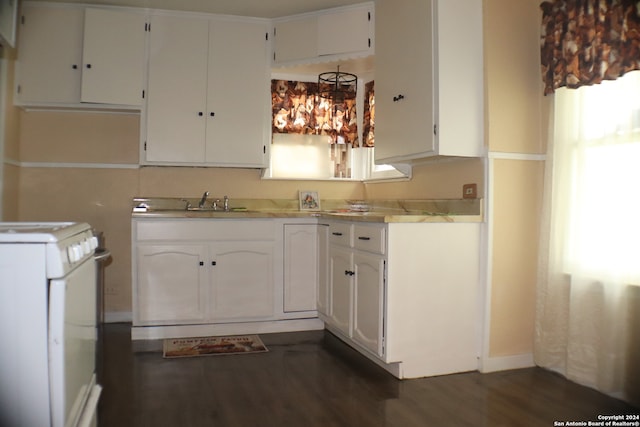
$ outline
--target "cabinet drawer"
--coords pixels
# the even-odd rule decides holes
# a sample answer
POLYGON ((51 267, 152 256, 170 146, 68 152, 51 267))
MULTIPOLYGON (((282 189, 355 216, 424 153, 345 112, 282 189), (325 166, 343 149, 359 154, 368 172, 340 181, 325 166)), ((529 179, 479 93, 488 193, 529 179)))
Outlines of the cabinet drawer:
POLYGON ((348 223, 330 223, 329 226, 329 233, 330 243, 349 247, 353 247, 353 225, 348 223))
POLYGON ((354 247, 357 249, 381 254, 385 254, 385 227, 381 226, 354 225, 354 247))

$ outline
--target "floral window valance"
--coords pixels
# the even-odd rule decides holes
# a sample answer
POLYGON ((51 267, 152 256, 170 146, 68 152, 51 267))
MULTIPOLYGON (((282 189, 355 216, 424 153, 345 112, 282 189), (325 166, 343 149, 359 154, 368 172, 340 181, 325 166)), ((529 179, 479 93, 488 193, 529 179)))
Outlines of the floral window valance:
POLYGON ((550 94, 560 87, 576 88, 581 86, 599 83, 605 80, 613 80, 630 71, 640 69, 640 3, 636 0, 554 0, 541 3, 542 13, 541 62, 545 94, 550 94))
POLYGON ((375 101, 374 80, 365 84, 364 110, 363 129, 363 141, 362 145, 365 147, 374 147, 375 121, 375 101))
POLYGON ((273 117, 272 128, 274 133, 288 133, 322 135, 329 135, 329 143, 340 143, 351 144, 354 148, 359 146, 356 111, 356 99, 346 100, 342 103, 334 103, 318 96, 318 83, 281 80, 272 80, 272 105, 273 117))

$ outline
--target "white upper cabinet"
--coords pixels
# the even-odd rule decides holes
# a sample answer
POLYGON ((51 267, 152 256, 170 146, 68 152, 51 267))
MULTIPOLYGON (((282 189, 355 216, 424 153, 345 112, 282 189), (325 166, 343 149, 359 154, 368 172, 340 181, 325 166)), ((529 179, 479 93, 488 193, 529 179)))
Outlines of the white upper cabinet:
POLYGON ((146 117, 146 162, 155 162, 196 163, 204 161, 205 155, 204 139, 206 122, 204 115, 206 108, 208 33, 209 25, 208 20, 164 15, 151 16, 150 49, 146 117))
POLYGON ((483 64, 482 41, 482 2, 478 0, 377 0, 376 5, 376 45, 375 68, 376 112, 376 136, 375 163, 400 163, 440 156, 456 156, 467 157, 480 156, 484 153, 483 134, 483 64))
POLYGON ((290 64, 325 61, 349 57, 359 57, 373 55, 374 28, 373 3, 369 2, 351 6, 343 7, 305 14, 276 19, 274 26, 274 46, 273 65, 278 66, 284 66, 290 64))
POLYGON ((261 20, 227 20, 176 14, 159 14, 151 17, 148 89, 146 116, 146 134, 143 138, 142 158, 148 164, 199 165, 242 167, 266 167, 270 111, 268 53, 268 22, 261 20))
POLYGON ((208 121, 206 131, 206 163, 227 166, 266 167, 267 152, 270 118, 270 88, 268 24, 262 22, 222 21, 211 21, 209 37, 209 54, 207 104, 208 121))
POLYGON ((82 83, 81 98, 82 102, 133 105, 141 105, 143 98, 142 90, 144 86, 145 60, 144 56, 146 36, 145 32, 146 16, 140 13, 136 13, 102 9, 89 9, 85 10, 84 31, 82 83))
POLYGON ((127 10, 98 9, 64 5, 24 3, 22 13, 16 70, 16 105, 40 106, 83 107, 89 103, 139 109, 143 101, 146 25, 144 13, 127 10))
POLYGON ((22 9, 22 16, 19 27, 19 37, 16 79, 17 89, 16 102, 23 104, 42 103, 79 103, 82 60, 82 44, 84 8, 36 7, 25 4, 22 9))
POLYGON ((274 25, 274 63, 287 63, 293 61, 310 59, 318 56, 318 16, 307 16, 287 21, 279 22, 274 25))
POLYGON ((372 13, 373 8, 370 4, 358 7, 320 14, 317 19, 317 54, 320 56, 326 55, 343 54, 354 52, 365 52, 369 50, 372 43, 374 23, 372 13))

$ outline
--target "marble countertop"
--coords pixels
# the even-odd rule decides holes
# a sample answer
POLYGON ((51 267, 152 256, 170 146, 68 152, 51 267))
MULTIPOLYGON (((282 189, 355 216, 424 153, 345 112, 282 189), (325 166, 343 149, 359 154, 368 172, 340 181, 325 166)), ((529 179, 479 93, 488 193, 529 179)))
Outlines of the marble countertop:
POLYGON ((414 200, 381 201, 377 200, 359 201, 341 200, 321 200, 322 209, 317 211, 299 210, 297 200, 251 199, 230 199, 230 211, 214 210, 209 207, 202 209, 197 208, 199 200, 190 198, 147 198, 139 197, 132 200, 132 218, 196 219, 292 218, 304 218, 313 217, 363 222, 406 223, 483 222, 482 199, 414 200), (367 211, 355 211, 350 208, 357 205, 360 209, 365 203, 367 211), (192 207, 187 210, 187 203, 192 207))

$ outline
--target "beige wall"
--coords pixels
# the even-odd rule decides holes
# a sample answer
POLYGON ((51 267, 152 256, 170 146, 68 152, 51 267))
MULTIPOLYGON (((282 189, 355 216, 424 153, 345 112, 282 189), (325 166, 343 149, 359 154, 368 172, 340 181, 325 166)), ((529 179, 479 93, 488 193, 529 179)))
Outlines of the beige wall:
POLYGON ((489 331, 487 356, 495 357, 532 354, 535 313, 535 294, 539 225, 544 163, 537 154, 545 153, 546 133, 540 130, 545 129, 549 100, 543 97, 539 61, 539 32, 540 16, 538 0, 484 0, 486 87, 486 133, 490 155, 488 191, 491 203, 490 216, 490 260, 489 331))
POLYGON ((493 183, 492 232, 493 239, 491 265, 491 318, 489 344, 489 356, 496 357, 527 354, 532 353, 535 312, 539 217, 544 171, 544 161, 492 160, 493 183))
POLYGON ((19 168, 10 162, 19 160, 19 128, 18 109, 13 106, 13 96, 14 66, 16 55, 16 50, 6 47, 0 50, 0 54, 7 67, 7 79, 6 86, 0 89, 0 93, 4 93, 6 105, 4 121, 5 125, 0 131, 3 132, 4 144, 4 151, 0 157, 0 161, 5 161, 2 168, 2 212, 0 212, 0 220, 7 221, 14 221, 18 220, 18 211, 17 202, 18 198, 19 168))
POLYGON ((484 164, 483 159, 471 158, 425 164, 414 166, 411 181, 388 183, 375 183, 365 184, 365 194, 367 199, 449 199, 462 198, 462 188, 464 184, 477 183, 479 198, 484 196, 484 164))

